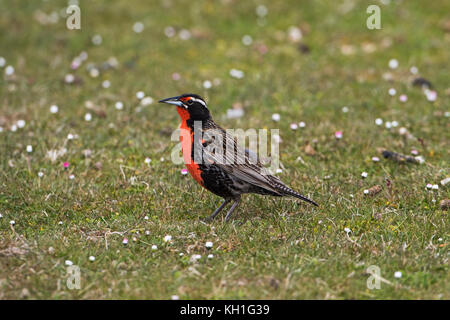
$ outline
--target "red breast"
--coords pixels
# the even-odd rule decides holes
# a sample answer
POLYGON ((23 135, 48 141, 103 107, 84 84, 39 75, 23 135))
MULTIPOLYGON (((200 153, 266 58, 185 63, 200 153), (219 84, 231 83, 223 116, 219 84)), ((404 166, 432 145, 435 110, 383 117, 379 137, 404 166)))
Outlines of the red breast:
POLYGON ((177 110, 181 118, 180 133, 180 141, 182 145, 183 157, 186 167, 191 175, 200 185, 204 186, 203 180, 201 176, 201 171, 198 164, 194 160, 192 157, 192 152, 194 137, 194 131, 187 125, 187 121, 190 117, 188 111, 181 107, 177 107, 177 110))

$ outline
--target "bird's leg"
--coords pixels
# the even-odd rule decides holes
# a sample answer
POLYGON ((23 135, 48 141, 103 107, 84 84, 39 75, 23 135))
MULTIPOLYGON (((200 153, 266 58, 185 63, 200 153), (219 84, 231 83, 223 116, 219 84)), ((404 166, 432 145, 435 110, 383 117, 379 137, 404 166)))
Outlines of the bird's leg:
POLYGON ((237 206, 240 202, 240 198, 236 198, 238 199, 235 199, 233 204, 232 205, 225 218, 226 223, 229 219, 230 219, 233 212, 237 206))
POLYGON ((227 204, 230 202, 230 199, 225 199, 223 203, 206 219, 209 221, 213 220, 214 218, 225 206, 227 204))

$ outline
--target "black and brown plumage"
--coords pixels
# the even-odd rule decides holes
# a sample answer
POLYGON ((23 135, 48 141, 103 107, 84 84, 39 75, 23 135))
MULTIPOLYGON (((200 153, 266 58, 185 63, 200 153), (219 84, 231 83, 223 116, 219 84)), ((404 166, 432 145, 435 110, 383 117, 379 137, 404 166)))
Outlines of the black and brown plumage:
POLYGON ((234 201, 225 218, 227 222, 241 200, 241 194, 250 193, 282 197, 287 196, 292 196, 317 206, 315 202, 288 187, 278 178, 270 174, 257 158, 249 151, 238 145, 237 140, 214 122, 204 99, 195 94, 185 94, 161 100, 158 102, 176 105, 182 121, 180 127, 180 137, 184 161, 189 172, 198 183, 211 192, 223 198, 224 202, 208 217, 211 221, 229 202, 234 201), (201 134, 194 134, 196 127, 201 134), (219 146, 222 152, 215 152, 219 146))

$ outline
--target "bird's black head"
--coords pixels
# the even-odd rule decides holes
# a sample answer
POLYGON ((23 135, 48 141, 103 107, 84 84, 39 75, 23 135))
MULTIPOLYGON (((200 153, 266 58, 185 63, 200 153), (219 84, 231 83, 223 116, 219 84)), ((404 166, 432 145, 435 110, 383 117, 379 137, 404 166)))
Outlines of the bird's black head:
POLYGON ((211 117, 210 113, 207 107, 206 103, 203 98, 196 94, 184 94, 182 95, 164 99, 159 101, 161 103, 165 103, 175 105, 178 107, 178 112, 183 120, 187 120, 188 119, 193 120, 197 120, 201 121, 210 119, 211 117))

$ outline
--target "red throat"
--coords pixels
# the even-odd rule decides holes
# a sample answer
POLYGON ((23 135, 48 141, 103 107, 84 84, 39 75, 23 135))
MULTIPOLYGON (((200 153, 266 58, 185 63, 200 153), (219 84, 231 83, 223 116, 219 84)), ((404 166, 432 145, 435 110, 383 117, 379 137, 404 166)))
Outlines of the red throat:
POLYGON ((182 121, 186 121, 190 118, 190 114, 189 113, 185 108, 181 107, 177 107, 177 111, 180 116, 182 120, 182 121))

